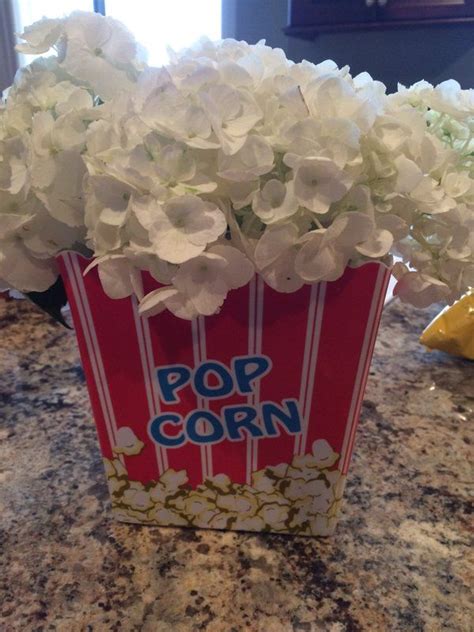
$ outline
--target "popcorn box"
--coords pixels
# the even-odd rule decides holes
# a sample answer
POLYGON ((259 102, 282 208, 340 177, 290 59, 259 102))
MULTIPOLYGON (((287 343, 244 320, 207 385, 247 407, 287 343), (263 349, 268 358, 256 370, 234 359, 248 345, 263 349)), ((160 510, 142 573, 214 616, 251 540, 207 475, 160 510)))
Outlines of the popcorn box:
MULTIPOLYGON (((119 520, 141 524, 274 532, 304 535, 330 535, 335 528, 354 442, 356 428, 390 272, 382 263, 368 263, 358 268, 348 268, 340 280, 307 286, 292 294, 277 293, 256 276, 246 287, 230 292, 219 314, 186 322, 167 312, 148 318, 139 316, 135 298, 112 300, 103 292, 96 269, 82 275, 89 261, 74 253, 63 253, 58 259, 70 304, 111 495, 113 513, 119 520)), ((148 274, 142 275, 146 292, 159 286, 148 274)))

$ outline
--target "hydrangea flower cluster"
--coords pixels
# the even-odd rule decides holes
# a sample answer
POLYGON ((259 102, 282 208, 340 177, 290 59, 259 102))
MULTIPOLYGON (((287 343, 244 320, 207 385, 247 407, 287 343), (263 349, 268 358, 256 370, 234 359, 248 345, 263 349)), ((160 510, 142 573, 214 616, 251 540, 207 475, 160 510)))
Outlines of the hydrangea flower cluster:
POLYGON ((143 68, 141 53, 131 34, 118 22, 110 18, 100 20, 95 14, 77 13, 67 19, 57 20, 44 19, 27 29, 22 36, 26 43, 18 47, 23 53, 43 53, 54 47, 57 55, 36 60, 18 73, 5 101, 0 104, 0 284, 24 291, 43 291, 55 282, 58 273, 54 257, 63 250, 72 249, 88 254, 84 186, 87 168, 83 158, 88 127, 100 111, 99 103, 106 109, 114 98, 131 90, 143 68))
POLYGON ((0 111, 0 283, 22 290, 44 290, 57 278, 55 255, 69 248, 90 256, 108 295, 118 298, 137 294, 143 315, 168 309, 182 319, 217 313, 229 290, 245 285, 258 272, 273 289, 290 293, 308 284, 338 279, 347 265, 357 266, 374 259, 390 265, 394 254, 402 260, 393 268, 398 281, 395 293, 420 307, 442 299, 449 302, 474 285, 474 90, 462 90, 454 80, 433 87, 425 81, 386 96, 385 86, 364 73, 352 78, 348 67, 338 68, 333 61, 293 63, 278 49, 231 40, 202 42, 171 57, 167 67, 147 67, 141 50, 125 27, 113 19, 81 12, 61 20, 42 20, 24 31, 22 52, 41 53, 53 48, 57 54, 37 61, 19 73, 0 111), (145 296, 140 278, 144 270, 160 282, 160 288, 145 296))
POLYGON ((234 482, 224 473, 206 479, 194 489, 189 486, 186 471, 169 469, 163 473, 159 480, 146 485, 128 479, 127 471, 119 459, 104 460, 114 512, 117 518, 124 521, 159 525, 254 531, 267 531, 305 535, 330 535, 335 527, 340 507, 346 477, 334 467, 339 457, 323 439, 314 442, 312 452, 303 456, 295 456, 290 464, 283 463, 254 472, 252 476, 252 486, 234 482))

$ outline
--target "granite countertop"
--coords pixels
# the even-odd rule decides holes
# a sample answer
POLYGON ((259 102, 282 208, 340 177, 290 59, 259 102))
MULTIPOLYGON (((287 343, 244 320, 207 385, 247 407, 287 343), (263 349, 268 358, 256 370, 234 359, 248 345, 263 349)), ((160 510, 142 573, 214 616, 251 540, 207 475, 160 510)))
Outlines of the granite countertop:
POLYGON ((436 311, 422 312, 393 303, 386 308, 368 385, 343 514, 334 538, 324 539, 156 528, 115 523, 110 517, 107 487, 73 333, 55 324, 26 301, 0 302, 0 526, 3 552, 0 562, 0 628, 3 632, 56 630, 60 631, 227 632, 258 632, 457 631, 472 631, 469 584, 474 566, 469 562, 469 460, 474 402, 474 364, 438 352, 428 353, 417 342, 418 334, 436 311))

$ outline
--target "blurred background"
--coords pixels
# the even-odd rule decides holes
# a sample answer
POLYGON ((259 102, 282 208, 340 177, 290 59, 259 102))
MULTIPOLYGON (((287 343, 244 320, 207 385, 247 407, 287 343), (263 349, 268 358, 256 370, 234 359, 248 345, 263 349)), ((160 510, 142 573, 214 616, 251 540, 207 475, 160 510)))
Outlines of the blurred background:
POLYGON ((264 37, 269 45, 283 48, 289 58, 297 62, 306 59, 316 63, 325 59, 332 59, 339 65, 350 64, 353 74, 365 71, 385 83, 390 91, 396 91, 398 81, 406 85, 424 79, 432 83, 438 83, 446 79, 457 79, 466 89, 474 86, 474 0, 292 0, 224 0, 222 7, 222 28, 224 37, 236 37, 253 43, 264 37))
POLYGON ((466 89, 474 84, 474 0, 130 0, 0 0, 0 90, 10 85, 17 67, 32 60, 14 52, 15 34, 43 16, 58 17, 77 9, 93 10, 113 16, 124 22, 149 52, 149 62, 155 66, 167 61, 166 46, 178 49, 190 44, 204 34, 211 38, 232 37, 253 43, 264 38, 270 46, 283 48, 289 58, 298 61, 305 59, 315 62, 330 58, 340 65, 350 64, 354 75, 364 70, 385 83, 390 91, 396 90, 398 81, 406 85, 422 79, 435 83, 451 78, 458 80, 466 89))

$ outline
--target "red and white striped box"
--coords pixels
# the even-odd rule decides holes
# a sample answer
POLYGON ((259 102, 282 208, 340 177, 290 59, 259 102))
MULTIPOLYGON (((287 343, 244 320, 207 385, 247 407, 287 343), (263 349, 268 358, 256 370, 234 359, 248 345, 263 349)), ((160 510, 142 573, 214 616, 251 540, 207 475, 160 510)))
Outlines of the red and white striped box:
MULTIPOLYGON (((113 511, 119 520, 155 525, 280 532, 304 535, 329 535, 334 531, 354 442, 355 433, 390 271, 384 264, 372 263, 347 271, 338 281, 307 286, 292 294, 277 293, 257 277, 247 286, 230 292, 219 314, 186 322, 166 312, 150 318, 139 317, 135 298, 112 300, 104 294, 95 269, 83 276, 88 261, 75 253, 65 253, 58 258, 68 295, 110 489, 113 511)), ((143 276, 147 292, 157 286, 147 274, 143 276)))

